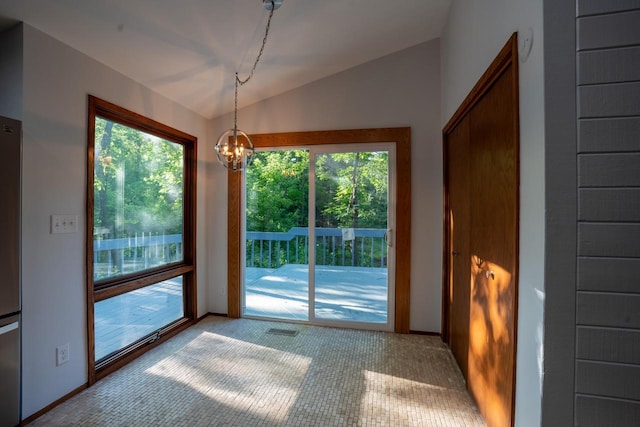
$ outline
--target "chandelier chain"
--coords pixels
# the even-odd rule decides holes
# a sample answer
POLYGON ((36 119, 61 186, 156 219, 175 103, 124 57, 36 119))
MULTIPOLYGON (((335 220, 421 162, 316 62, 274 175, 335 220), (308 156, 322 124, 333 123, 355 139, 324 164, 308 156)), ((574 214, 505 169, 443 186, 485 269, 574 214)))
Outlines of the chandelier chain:
POLYGON ((261 47, 253 65, 248 75, 245 79, 240 79, 238 71, 235 72, 234 89, 234 118, 233 129, 229 129, 221 134, 216 143, 215 149, 218 160, 222 165, 231 171, 235 172, 244 170, 250 164, 254 154, 254 146, 249 136, 244 132, 238 129, 237 125, 238 105, 238 87, 248 82, 253 76, 264 51, 265 46, 269 35, 270 27, 274 11, 280 6, 282 0, 262 0, 264 7, 270 11, 261 47), (240 138, 244 138, 244 142, 241 142, 240 138))
POLYGON ((263 53, 265 47, 269 32, 272 18, 274 12, 276 8, 273 0, 271 0, 271 7, 261 47, 254 63, 252 67, 248 76, 244 79, 240 79, 237 71, 235 74, 235 82, 234 105, 234 129, 237 129, 237 120, 238 98, 238 85, 243 85, 247 83, 253 76, 263 53))
POLYGON ((260 50, 258 54, 251 70, 247 78, 243 80, 239 79, 237 72, 236 74, 236 81, 241 85, 243 85, 249 81, 253 77, 254 73, 263 53, 269 33, 271 21, 275 9, 275 4, 273 0, 271 0, 272 6, 269 15, 268 21, 266 26, 265 33, 260 50))

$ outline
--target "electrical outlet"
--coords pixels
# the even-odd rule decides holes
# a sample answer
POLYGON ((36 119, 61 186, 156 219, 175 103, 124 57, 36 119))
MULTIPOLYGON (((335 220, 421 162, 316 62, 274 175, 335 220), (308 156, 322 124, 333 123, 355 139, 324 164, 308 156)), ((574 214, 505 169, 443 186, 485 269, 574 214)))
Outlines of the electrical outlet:
POLYGON ((78 230, 77 226, 78 216, 76 215, 51 215, 51 234, 74 233, 78 230))
POLYGON ((56 365, 59 366, 63 364, 68 362, 70 357, 69 352, 69 343, 68 343, 61 345, 56 348, 56 365))

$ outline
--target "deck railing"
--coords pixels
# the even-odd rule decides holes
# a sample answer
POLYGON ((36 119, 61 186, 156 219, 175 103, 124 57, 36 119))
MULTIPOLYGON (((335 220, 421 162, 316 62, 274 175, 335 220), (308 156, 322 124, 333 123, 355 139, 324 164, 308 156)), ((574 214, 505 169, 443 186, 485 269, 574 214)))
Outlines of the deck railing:
MULTIPOLYGON (((158 235, 141 233, 126 237, 109 239, 102 235, 94 241, 95 278, 110 275, 115 271, 122 273, 137 271, 172 262, 182 260, 182 234, 158 235)), ((331 228, 316 228, 316 264, 334 266, 387 267, 387 247, 385 239, 386 230, 362 228, 353 229, 331 228)), ((308 227, 293 227, 287 232, 264 232, 250 231, 246 232, 246 267, 277 268, 287 264, 308 264, 308 227)))
MULTIPOLYGON (((353 229, 331 228, 315 228, 316 242, 316 265, 376 267, 387 267, 387 247, 385 239, 386 230, 361 228, 353 229)), ((276 268, 288 264, 308 264, 308 227, 293 227, 287 232, 266 232, 250 231, 246 232, 246 267, 276 268)))
POLYGON ((116 272, 127 273, 182 260, 183 255, 182 234, 176 234, 167 235, 147 233, 142 233, 120 238, 108 238, 104 235, 98 235, 94 240, 94 279, 112 275, 116 272))

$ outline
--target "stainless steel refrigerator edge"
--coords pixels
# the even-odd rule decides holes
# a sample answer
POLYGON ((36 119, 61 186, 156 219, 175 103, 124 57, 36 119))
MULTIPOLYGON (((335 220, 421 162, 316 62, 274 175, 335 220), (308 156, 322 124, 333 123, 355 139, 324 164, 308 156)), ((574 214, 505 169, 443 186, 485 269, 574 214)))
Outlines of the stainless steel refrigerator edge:
POLYGON ((20 234, 21 154, 21 122, 0 116, 0 234, 4 242, 0 245, 0 310, 0 427, 18 425, 21 420, 21 303, 20 280, 20 234))

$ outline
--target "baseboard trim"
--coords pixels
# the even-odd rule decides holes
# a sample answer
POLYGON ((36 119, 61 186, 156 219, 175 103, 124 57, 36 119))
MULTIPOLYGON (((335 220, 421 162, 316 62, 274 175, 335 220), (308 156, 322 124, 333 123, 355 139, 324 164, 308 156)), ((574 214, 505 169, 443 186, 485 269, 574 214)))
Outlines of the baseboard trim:
POLYGON ((224 317, 228 317, 228 314, 224 313, 220 313, 208 312, 206 316, 215 316, 224 317))
POLYGON ((434 336, 441 337, 441 334, 437 332, 423 331, 414 330, 410 330, 409 332, 410 334, 421 335, 434 336))
POLYGON ((59 405, 73 397, 84 390, 88 388, 88 383, 85 383, 45 407, 26 418, 21 421, 21 426, 27 425, 59 405))

